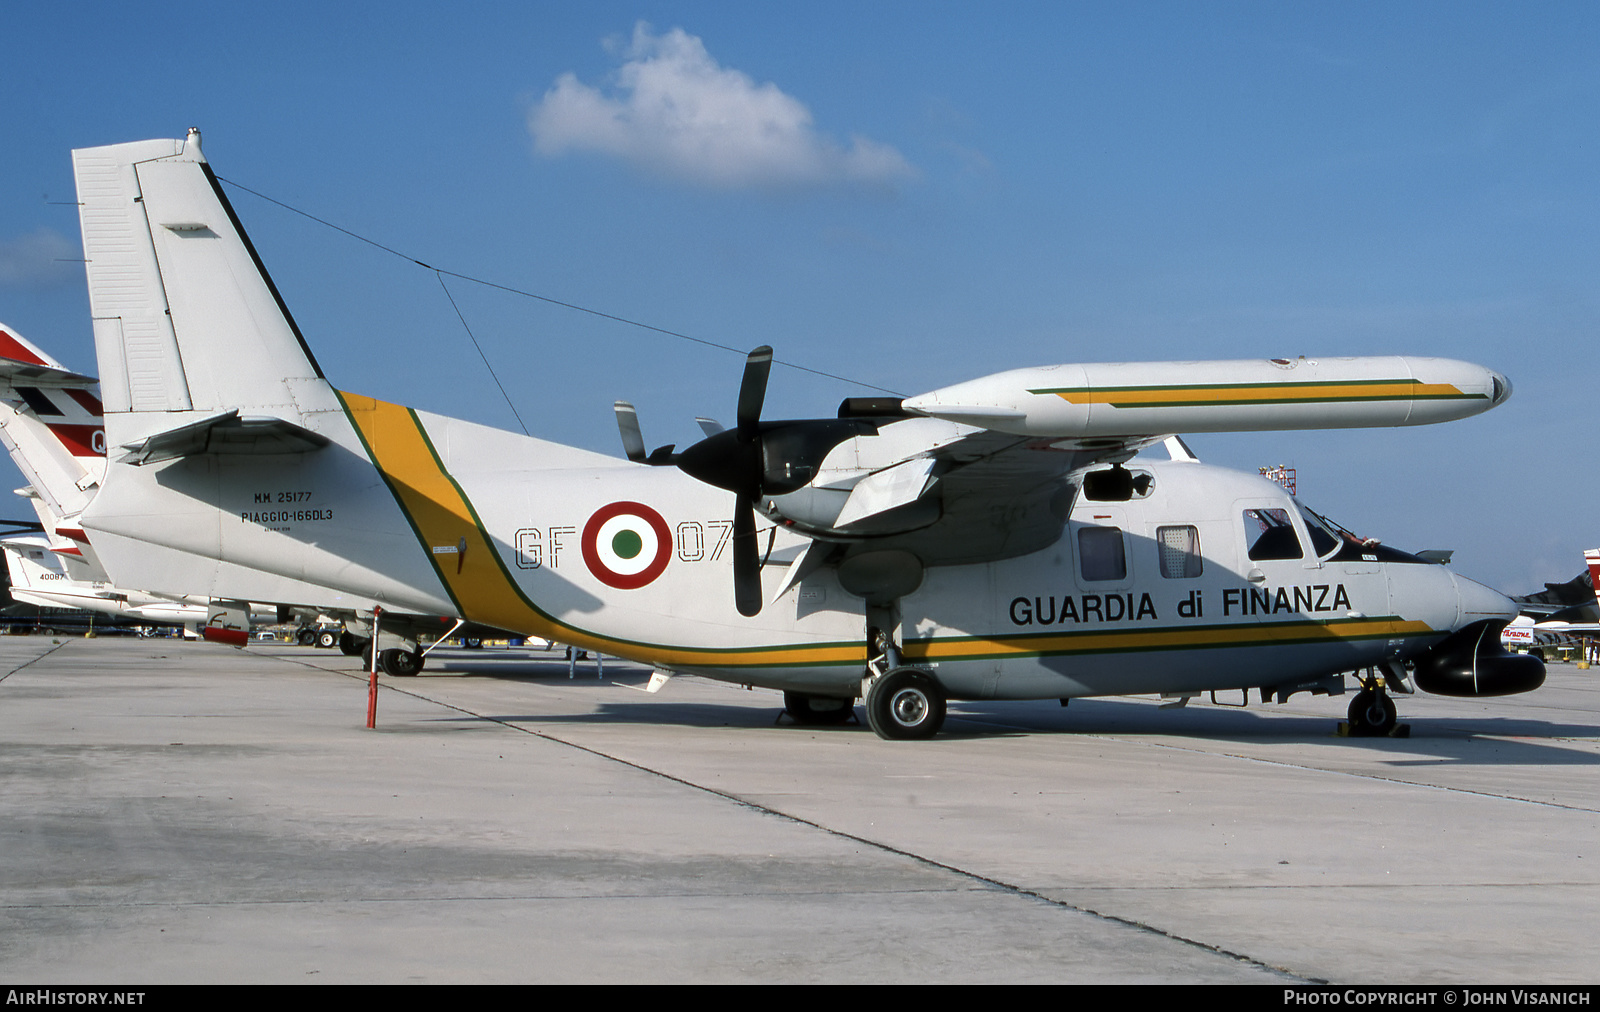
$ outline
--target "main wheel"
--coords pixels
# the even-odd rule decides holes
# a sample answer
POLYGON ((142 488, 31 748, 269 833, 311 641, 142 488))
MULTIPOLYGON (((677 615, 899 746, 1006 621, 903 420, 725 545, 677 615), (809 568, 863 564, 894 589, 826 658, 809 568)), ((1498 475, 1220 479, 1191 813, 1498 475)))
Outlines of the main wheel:
POLYGON ((328 649, 333 647, 339 643, 340 636, 331 630, 322 630, 317 633, 315 644, 318 648, 328 649))
POLYGON ((423 660, 419 653, 396 648, 382 650, 379 656, 379 667, 388 674, 399 677, 413 676, 419 673, 423 666, 423 660))
POLYGON ((366 657, 370 644, 370 638, 356 636, 348 631, 342 631, 338 639, 338 645, 342 653, 347 656, 361 656, 366 657))
POLYGON ((819 696, 786 691, 784 695, 785 709, 798 725, 821 726, 844 724, 854 713, 853 699, 819 696))
POLYGON ((1348 711, 1348 718, 1352 731, 1358 735, 1381 736, 1389 734, 1397 724, 1397 708, 1387 693, 1364 689, 1356 693, 1348 711))
POLYGON ((869 726, 882 738, 893 740, 927 739, 935 735, 941 728, 946 715, 946 700, 943 690, 930 676, 916 668, 903 667, 894 669, 877 679, 869 689, 865 700, 869 726))

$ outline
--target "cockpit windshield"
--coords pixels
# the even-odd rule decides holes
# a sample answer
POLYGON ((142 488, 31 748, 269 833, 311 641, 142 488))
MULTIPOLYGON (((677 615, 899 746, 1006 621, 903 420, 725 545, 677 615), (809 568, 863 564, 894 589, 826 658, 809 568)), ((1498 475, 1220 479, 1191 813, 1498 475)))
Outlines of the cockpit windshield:
POLYGON ((1359 537, 1347 529, 1310 509, 1297 499, 1293 499, 1294 503, 1302 515, 1316 555, 1324 560, 1343 546, 1347 545, 1358 550, 1368 544, 1367 540, 1359 537))

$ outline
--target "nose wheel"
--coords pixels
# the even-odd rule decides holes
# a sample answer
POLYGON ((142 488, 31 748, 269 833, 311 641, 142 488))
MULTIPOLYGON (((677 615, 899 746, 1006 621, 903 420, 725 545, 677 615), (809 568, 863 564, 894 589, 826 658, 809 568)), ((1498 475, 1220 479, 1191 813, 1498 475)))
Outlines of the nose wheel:
POLYGON ((1370 670, 1360 678, 1361 689, 1355 694, 1348 711, 1347 734, 1352 737, 1404 736, 1402 726, 1398 724, 1397 710, 1381 678, 1370 670))

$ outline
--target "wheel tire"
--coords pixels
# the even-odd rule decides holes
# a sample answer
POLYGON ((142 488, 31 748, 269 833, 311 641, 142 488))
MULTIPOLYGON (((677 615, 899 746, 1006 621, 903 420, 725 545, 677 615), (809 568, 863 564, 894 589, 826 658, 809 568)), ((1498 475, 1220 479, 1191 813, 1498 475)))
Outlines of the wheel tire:
POLYGON ((317 634, 315 630, 307 629, 301 629, 296 636, 296 641, 299 646, 313 646, 316 642, 317 638, 317 634))
POLYGON ((902 667, 890 671, 875 681, 868 691, 865 701, 869 725, 882 738, 890 740, 918 740, 932 738, 941 728, 946 715, 946 696, 937 682, 919 669, 902 667))
POLYGON ((1363 736, 1386 736, 1396 727, 1398 714, 1394 702, 1387 694, 1364 689, 1356 694, 1349 707, 1348 717, 1352 733, 1363 736))
POLYGON ((399 677, 408 677, 417 675, 423 669, 423 661, 419 653, 396 648, 382 650, 379 656, 379 667, 389 675, 399 677))
POLYGON ((324 630, 317 633, 315 640, 316 647, 324 649, 328 649, 333 647, 339 643, 339 635, 330 630, 324 630))
POLYGON ((461 642, 463 647, 469 649, 481 649, 483 645, 482 637, 466 637, 461 642))
POLYGON ((348 631, 343 631, 339 634, 338 645, 341 652, 347 656, 361 656, 365 658, 371 641, 366 638, 356 636, 348 631))
POLYGON ((854 715, 854 700, 834 697, 817 696, 785 691, 784 698, 786 711, 797 724, 808 726, 833 726, 845 723, 854 715))

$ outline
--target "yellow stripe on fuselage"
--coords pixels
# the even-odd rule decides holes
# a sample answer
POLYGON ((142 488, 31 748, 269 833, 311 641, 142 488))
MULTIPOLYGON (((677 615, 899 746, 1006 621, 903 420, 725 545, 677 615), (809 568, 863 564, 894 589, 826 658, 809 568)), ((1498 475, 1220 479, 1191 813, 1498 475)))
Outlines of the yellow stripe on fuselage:
POLYGON ((904 655, 909 659, 932 661, 1016 657, 1269 646, 1426 635, 1434 630, 1424 623, 1393 618, 1327 620, 1293 620, 1268 623, 1060 632, 993 637, 969 637, 905 643, 904 655))
POLYGON ((1451 383, 1429 384, 1411 380, 1374 380, 1325 383, 1181 385, 1177 386, 1046 389, 1029 391, 1038 394, 1054 394, 1073 404, 1106 404, 1121 408, 1303 403, 1390 400, 1422 400, 1475 398, 1483 395, 1465 393, 1451 383))

